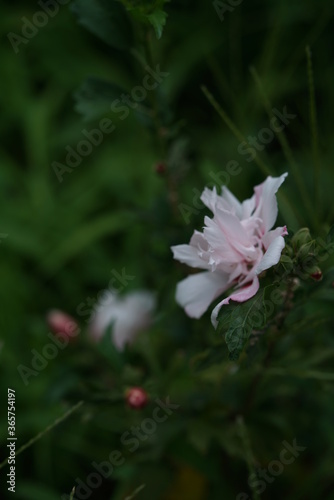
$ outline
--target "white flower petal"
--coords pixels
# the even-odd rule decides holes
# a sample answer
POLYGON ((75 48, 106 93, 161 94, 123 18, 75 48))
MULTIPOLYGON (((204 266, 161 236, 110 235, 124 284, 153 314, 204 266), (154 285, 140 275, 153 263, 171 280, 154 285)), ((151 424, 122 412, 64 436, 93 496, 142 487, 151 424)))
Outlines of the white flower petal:
POLYGON ((229 285, 227 283, 227 276, 222 273, 203 272, 198 274, 190 275, 185 279, 178 283, 176 293, 176 300, 185 310, 188 316, 195 318, 201 317, 207 309, 212 301, 225 291, 229 285))
POLYGON ((255 271, 257 275, 263 271, 275 265, 279 262, 282 250, 285 246, 285 241, 282 236, 278 236, 272 241, 259 264, 256 268, 255 271))
POLYGON ((186 264, 191 267, 195 268, 199 268, 208 269, 209 267, 207 263, 200 258, 198 249, 191 245, 184 244, 180 245, 172 246, 171 249, 173 253, 174 258, 182 263, 186 264))
POLYGON ((136 326, 133 322, 129 320, 125 321, 118 321, 113 325, 112 332, 112 340, 117 350, 121 351, 124 350, 126 344, 133 342, 138 332, 136 326))
POLYGON ((284 181, 288 174, 286 173, 276 178, 270 176, 261 184, 255 187, 256 202, 257 208, 254 215, 258 216, 262 219, 263 223, 263 228, 264 232, 269 231, 273 226, 276 220, 278 212, 276 194, 279 188, 284 181))
POLYGON ((200 248, 205 251, 209 250, 208 249, 208 243, 204 237, 203 233, 200 232, 195 230, 192 236, 189 244, 195 247, 200 248))
POLYGON ((109 290, 105 290, 102 296, 92 312, 89 322, 89 333, 92 338, 97 341, 103 337, 104 333, 109 325, 115 321, 117 308, 119 305, 119 303, 117 295, 109 290))
POLYGON ((286 236, 288 233, 286 226, 282 226, 284 227, 279 227, 275 229, 270 231, 264 235, 262 239, 262 243, 266 251, 270 245, 273 241, 275 239, 279 236, 286 236))
POLYGON ((228 209, 233 213, 239 218, 241 217, 242 213, 242 205, 239 201, 231 192, 226 186, 222 186, 222 198, 226 201, 228 205, 228 209))
POLYGON ((203 192, 200 198, 204 205, 208 208, 214 213, 217 201, 217 196, 216 187, 214 187, 212 191, 210 189, 206 187, 203 192))
POLYGON ((132 342, 138 334, 150 325, 152 318, 152 313, 156 304, 156 300, 154 294, 144 290, 132 292, 127 295, 120 297, 115 293, 108 290, 100 300, 95 310, 92 315, 88 333, 96 340, 100 340, 103 336, 107 328, 112 324, 112 340, 118 350, 123 350, 126 343, 132 342))
POLYGON ((244 245, 248 245, 249 241, 247 233, 241 223, 237 216, 225 210, 217 209, 215 213, 214 219, 217 223, 227 239, 232 242, 235 241, 244 245))
POLYGON ((252 197, 242 202, 242 214, 241 219, 244 220, 249 218, 252 214, 255 208, 255 200, 256 198, 254 194, 252 197))

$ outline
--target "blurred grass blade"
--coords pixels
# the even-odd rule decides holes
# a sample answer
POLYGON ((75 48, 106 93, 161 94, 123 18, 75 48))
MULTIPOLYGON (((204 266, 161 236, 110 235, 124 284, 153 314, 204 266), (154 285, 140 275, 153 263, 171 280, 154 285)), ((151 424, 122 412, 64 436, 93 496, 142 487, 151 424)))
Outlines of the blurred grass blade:
POLYGON ((309 46, 306 47, 307 67, 309 90, 309 102, 310 124, 312 147, 313 152, 314 172, 314 195, 315 205, 320 213, 320 206, 319 204, 321 200, 320 193, 320 163, 319 156, 318 135, 317 120, 316 111, 315 92, 314 77, 312 61, 312 54, 309 46))
MULTIPOLYGON (((46 434, 65 420, 73 413, 79 409, 83 405, 84 401, 80 401, 69 409, 65 414, 58 418, 51 424, 45 429, 39 433, 33 438, 23 445, 16 451, 15 456, 16 457, 39 440, 46 434)), ((4 467, 8 461, 7 457, 0 465, 0 469, 4 467)))
MULTIPOLYGON (((310 219, 315 227, 318 225, 314 214, 314 207, 308 194, 301 174, 300 169, 293 156, 293 154, 285 134, 283 130, 278 131, 276 127, 273 130, 282 148, 284 154, 289 165, 304 204, 309 214, 310 219)), ((263 103, 265 109, 270 120, 275 116, 272 111, 273 107, 266 93, 262 82, 254 66, 250 66, 250 72, 259 90, 263 103)))
POLYGON ((55 272, 67 263, 71 259, 82 251, 89 245, 95 242, 104 236, 113 234, 124 229, 125 230, 133 220, 133 216, 130 212, 122 211, 96 219, 82 226, 66 238, 62 238, 58 247, 57 247, 41 262, 41 267, 49 272, 55 272))
MULTIPOLYGON (((201 89, 208 100, 213 107, 217 112, 224 122, 234 135, 240 142, 245 142, 248 147, 251 147, 247 140, 241 132, 234 123, 225 112, 213 96, 208 90, 205 86, 201 86, 201 89)), ((269 167, 260 159, 257 154, 254 160, 258 165, 262 171, 266 175, 273 175, 273 173, 269 167)))
MULTIPOLYGON (((248 468, 249 478, 256 476, 255 465, 254 467, 255 461, 254 456, 252 450, 250 440, 246 426, 244 420, 242 416, 237 416, 237 423, 239 430, 240 437, 244 448, 245 458, 248 468)), ((256 483, 252 481, 248 483, 251 489, 252 493, 252 500, 260 500, 260 497, 256 489, 256 483)))

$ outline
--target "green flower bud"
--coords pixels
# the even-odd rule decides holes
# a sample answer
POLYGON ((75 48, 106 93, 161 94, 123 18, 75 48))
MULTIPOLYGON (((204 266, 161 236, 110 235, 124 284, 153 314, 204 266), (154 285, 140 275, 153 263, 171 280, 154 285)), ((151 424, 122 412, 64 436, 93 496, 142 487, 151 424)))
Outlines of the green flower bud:
POLYGON ((305 243, 299 247, 297 254, 297 259, 303 261, 306 257, 311 256, 314 254, 314 241, 310 241, 306 243, 305 243))
POLYGON ((295 251, 298 252, 299 249, 304 245, 308 243, 312 240, 309 229, 307 228, 302 228, 292 237, 291 242, 295 251))
POLYGON ((287 243, 286 244, 286 245, 284 249, 284 254, 282 254, 290 257, 293 258, 294 254, 294 252, 292 246, 287 243))
POLYGON ((291 271, 294 265, 292 260, 291 257, 285 254, 283 254, 280 259, 280 263, 286 271, 291 271))

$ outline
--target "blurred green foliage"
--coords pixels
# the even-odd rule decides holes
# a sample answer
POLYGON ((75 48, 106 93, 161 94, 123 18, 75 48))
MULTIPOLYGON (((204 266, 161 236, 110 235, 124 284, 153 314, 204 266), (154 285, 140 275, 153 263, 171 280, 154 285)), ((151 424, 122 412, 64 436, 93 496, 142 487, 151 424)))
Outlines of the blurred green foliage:
MULTIPOLYGON (((1 46, 1 189, 0 262, 2 282, 1 404, 5 408, 8 387, 16 390, 17 448, 47 427, 79 400, 85 400, 83 407, 25 451, 16 460, 17 500, 53 500, 70 493, 78 477, 84 482, 93 469, 91 463, 105 461, 113 450, 120 450, 127 460, 89 498, 120 499, 133 495, 139 499, 235 499, 240 492, 252 496, 246 477, 253 467, 265 469, 280 456, 284 440, 307 448, 277 477, 267 483, 261 498, 294 499, 334 499, 333 462, 334 443, 333 364, 333 254, 321 263, 324 278, 319 284, 309 280, 297 293, 298 305, 289 311, 283 333, 274 338, 257 333, 238 361, 230 361, 223 336, 214 332, 207 313, 200 321, 189 320, 174 301, 176 283, 189 271, 172 260, 170 245, 187 242, 194 230, 202 227, 204 212, 198 204, 198 194, 206 184, 226 180, 226 165, 234 159, 242 169, 242 175, 232 176, 228 186, 241 200, 251 195, 253 185, 263 181, 268 170, 275 175, 290 171, 279 199, 280 217, 292 236, 300 227, 309 227, 313 238, 326 236, 333 221, 333 100, 332 27, 333 5, 315 2, 294 4, 286 0, 242 2, 222 14, 220 2, 186 1, 74 0, 59 6, 43 27, 31 31, 40 2, 3 3, 0 26, 3 42, 1 46), (159 304, 155 325, 131 348, 120 354, 107 342, 92 346, 85 334, 90 307, 79 315, 79 305, 97 302, 98 294, 107 287, 113 272, 125 269, 133 278, 124 292, 143 287, 157 292, 159 304), (16 367, 31 365, 32 349, 40 353, 49 341, 45 315, 50 308, 63 309, 78 319, 82 333, 25 386, 16 367), (167 398, 180 407, 131 453, 120 441, 123 433, 152 415, 156 398, 167 398), (261 147, 254 160, 240 150, 240 134, 248 141, 269 125, 273 108, 283 113, 284 108, 296 116, 280 135, 261 147), (169 74, 133 108, 110 110, 111 104, 138 88, 148 73, 147 67, 169 74), (111 119, 114 129, 73 168, 66 165, 66 156, 95 130, 101 130, 102 119, 111 119), (123 393, 131 385, 143 385, 152 397, 149 406, 138 413, 124 407, 123 393), (223 121, 201 90, 203 84, 222 108, 223 121), (317 136, 314 132, 314 111, 309 89, 314 78, 317 136), (53 163, 67 166, 59 181, 53 163), (310 47, 314 75, 305 51, 310 47)), ((2 443, 7 442, 6 410, 0 424, 2 443)), ((9 495, 3 479, 3 496, 9 495)), ((1 459, 7 458, 4 443, 1 459)), ((0 471, 5 478, 7 466, 0 471)))

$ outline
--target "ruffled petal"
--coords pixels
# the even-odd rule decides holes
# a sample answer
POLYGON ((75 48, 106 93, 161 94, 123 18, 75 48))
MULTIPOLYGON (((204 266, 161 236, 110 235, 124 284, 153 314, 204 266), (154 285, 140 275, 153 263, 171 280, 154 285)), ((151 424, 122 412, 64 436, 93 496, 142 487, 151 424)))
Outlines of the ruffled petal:
POLYGON ((239 201, 231 192, 226 186, 222 186, 222 197, 227 203, 227 209, 237 216, 240 220, 242 213, 242 205, 239 201))
POLYGON ((209 267, 207 263, 200 258, 197 248, 191 245, 183 244, 181 245, 172 246, 171 249, 173 253, 174 258, 182 263, 186 264, 191 267, 196 268, 208 269, 209 267))
POLYGON ((259 289, 259 281, 256 275, 250 285, 244 287, 233 293, 228 297, 224 299, 216 305, 212 312, 211 317, 211 322, 216 330, 218 324, 217 317, 220 310, 223 305, 229 304, 229 301, 232 300, 238 302, 244 302, 250 299, 256 294, 259 289))
POLYGON ((201 250, 202 251, 207 251, 209 247, 208 244, 207 240, 204 237, 203 233, 200 232, 195 230, 192 236, 190 241, 190 245, 195 247, 201 250))
POLYGON ((215 220, 223 233, 224 233, 228 241, 232 242, 236 242, 246 246, 250 243, 246 232, 237 216, 225 210, 217 209, 215 213, 215 220))
POLYGON ((263 271, 275 265, 279 262, 282 250, 285 246, 285 239, 281 236, 279 236, 272 241, 260 262, 256 268, 255 271, 257 275, 263 271))
POLYGON ((253 244, 246 228, 244 227, 242 222, 234 215, 222 210, 217 210, 215 216, 215 220, 221 233, 224 233, 225 237, 229 244, 239 255, 239 260, 252 260, 256 258, 257 252, 253 244))
POLYGON ((263 229, 264 233, 270 230, 273 226, 276 220, 278 212, 278 208, 277 203, 276 194, 279 188, 284 181, 288 174, 285 173, 279 177, 275 178, 270 176, 261 184, 254 188, 256 199, 256 204, 257 208, 254 215, 258 216, 262 219, 263 223, 263 229))
POLYGON ((252 214, 255 208, 255 195, 252 196, 252 197, 242 202, 242 213, 241 220, 248 219, 252 214))
POLYGON ((286 236, 288 233, 287 228, 288 227, 284 226, 283 227, 279 227, 265 234, 262 239, 262 243, 265 249, 266 250, 267 250, 271 243, 279 236, 286 236))
POLYGON ((200 198, 203 203, 208 208, 214 213, 217 202, 217 196, 216 187, 214 187, 212 191, 210 189, 206 187, 203 192, 200 198))
POLYGON ((189 276, 177 284, 176 296, 176 300, 185 310, 188 316, 195 318, 201 317, 208 308, 211 302, 228 288, 228 276, 221 273, 203 272, 189 276))

